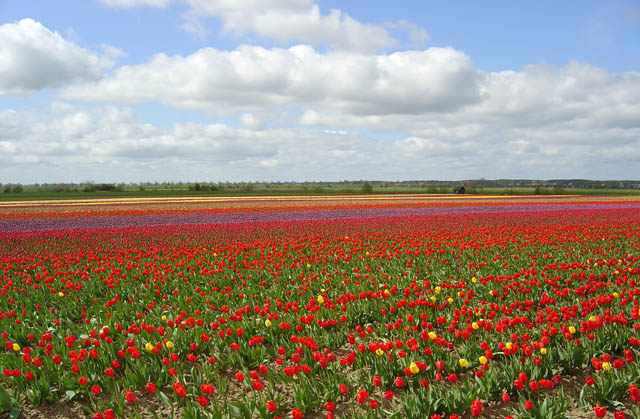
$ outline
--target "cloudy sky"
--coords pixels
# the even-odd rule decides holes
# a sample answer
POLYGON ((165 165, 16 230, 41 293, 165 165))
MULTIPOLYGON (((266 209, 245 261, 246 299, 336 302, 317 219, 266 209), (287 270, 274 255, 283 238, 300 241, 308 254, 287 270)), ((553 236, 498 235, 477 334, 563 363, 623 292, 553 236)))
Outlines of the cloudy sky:
POLYGON ((0 182, 161 181, 381 180, 499 178, 537 178, 640 179, 640 3, 636 0, 463 1, 211 0, 0 0, 0 182))

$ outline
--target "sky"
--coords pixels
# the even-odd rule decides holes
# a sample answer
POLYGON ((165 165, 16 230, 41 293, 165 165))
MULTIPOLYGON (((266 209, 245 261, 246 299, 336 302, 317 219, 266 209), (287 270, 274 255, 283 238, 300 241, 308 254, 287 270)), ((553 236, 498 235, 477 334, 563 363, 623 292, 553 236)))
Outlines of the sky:
POLYGON ((203 181, 283 181, 520 179, 640 179, 640 0, 467 1, 195 0, 0 0, 0 183, 203 181))

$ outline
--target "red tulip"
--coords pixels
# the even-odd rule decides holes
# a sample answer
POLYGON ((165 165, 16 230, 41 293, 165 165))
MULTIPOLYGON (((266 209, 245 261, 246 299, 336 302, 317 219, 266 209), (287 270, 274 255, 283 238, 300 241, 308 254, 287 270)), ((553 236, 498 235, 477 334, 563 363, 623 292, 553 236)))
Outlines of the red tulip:
POLYGON ((130 390, 126 390, 128 391, 125 391, 125 398, 128 403, 133 403, 136 401, 136 397, 134 392, 130 390))
POLYGON ((148 382, 145 387, 148 393, 153 394, 155 394, 157 389, 156 390, 156 385, 152 382, 148 382))
POLYGON ((277 406, 275 402, 272 400, 266 402, 266 406, 267 410, 271 413, 275 412, 277 410, 277 406))
POLYGON ((597 405, 595 406, 594 407, 594 412, 597 418, 600 418, 604 417, 607 413, 607 409, 604 407, 597 405))

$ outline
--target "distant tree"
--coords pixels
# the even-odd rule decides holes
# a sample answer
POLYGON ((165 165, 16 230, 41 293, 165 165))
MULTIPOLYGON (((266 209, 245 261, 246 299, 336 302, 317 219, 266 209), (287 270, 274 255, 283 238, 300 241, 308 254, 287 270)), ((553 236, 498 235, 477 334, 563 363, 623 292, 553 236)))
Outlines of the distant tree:
MULTIPOLYGON (((123 186, 119 185, 109 184, 104 183, 102 184, 93 184, 85 186, 82 190, 84 192, 94 192, 99 191, 108 192, 112 192, 116 191, 119 192, 123 191, 123 186)), ((70 189, 65 186, 61 186, 59 192, 67 191, 70 189)))
POLYGON ((367 183, 365 183, 362 187, 361 189, 363 193, 371 193, 373 192, 373 188, 371 184, 367 183))

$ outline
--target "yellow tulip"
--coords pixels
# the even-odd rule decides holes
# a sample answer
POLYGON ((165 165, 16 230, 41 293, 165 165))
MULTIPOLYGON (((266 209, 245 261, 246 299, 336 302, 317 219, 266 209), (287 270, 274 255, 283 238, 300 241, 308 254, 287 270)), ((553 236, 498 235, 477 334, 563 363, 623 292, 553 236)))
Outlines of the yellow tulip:
POLYGON ((479 324, 477 322, 473 322, 472 325, 472 327, 474 330, 478 330, 479 328, 479 324))
POLYGON ((266 319, 265 322, 265 326, 267 327, 271 327, 272 323, 269 319, 266 319))
POLYGON ((148 342, 148 343, 145 344, 145 349, 150 352, 152 351, 154 347, 153 344, 152 344, 148 342))
POLYGON ((428 333, 429 338, 433 340, 434 339, 437 337, 436 333, 432 331, 428 333))
POLYGON ((376 351, 376 353, 378 356, 382 356, 384 353, 384 351, 380 348, 379 347, 376 351))
POLYGON ((18 343, 14 343, 13 342, 12 349, 17 352, 18 351, 21 349, 20 345, 18 343))
POLYGON ((317 298, 317 302, 320 304, 323 304, 324 303, 324 299, 320 294, 317 298))
POLYGON ((480 364, 484 365, 485 364, 489 361, 488 360, 485 356, 480 356, 479 359, 480 364))
POLYGON ((412 362, 409 367, 410 371, 414 374, 416 374, 420 371, 418 366, 414 363, 416 362, 412 362))
POLYGON ((573 326, 569 326, 569 332, 572 334, 574 334, 576 331, 575 327, 573 326))
POLYGON ((174 345, 172 341, 168 341, 165 343, 166 347, 170 349, 174 347, 174 345))
POLYGON ((462 358, 463 359, 459 359, 459 363, 460 367, 464 367, 463 368, 468 366, 468 361, 466 359, 462 358))
POLYGON ((547 349, 548 348, 544 347, 540 349, 540 353, 543 355, 546 355, 547 353, 547 349))
POLYGON ((609 362, 603 362, 602 367, 605 371, 610 371, 611 369, 611 363, 609 362))

